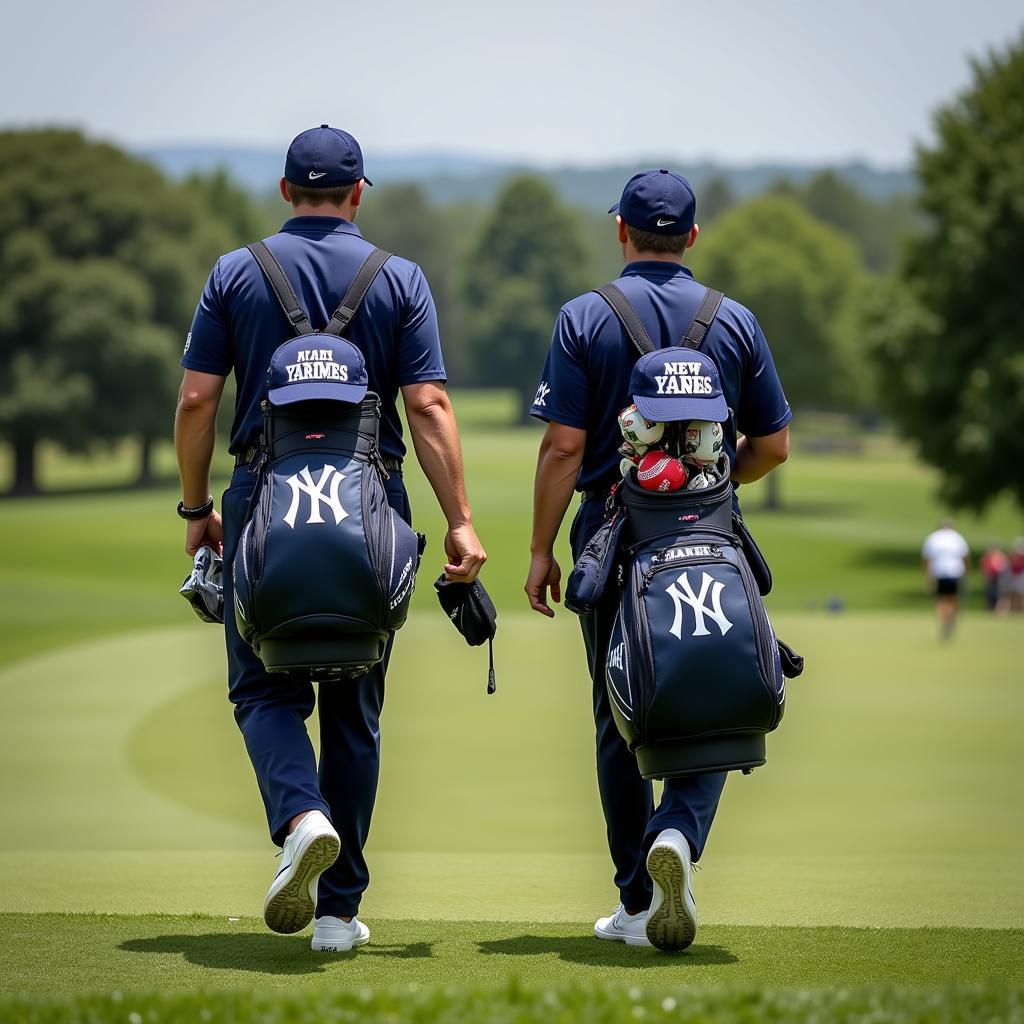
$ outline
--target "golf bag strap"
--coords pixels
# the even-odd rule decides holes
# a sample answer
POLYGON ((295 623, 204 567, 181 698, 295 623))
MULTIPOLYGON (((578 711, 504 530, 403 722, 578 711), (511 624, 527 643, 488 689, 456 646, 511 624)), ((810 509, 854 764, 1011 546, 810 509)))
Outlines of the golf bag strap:
POLYGON ((722 292, 707 288, 692 321, 679 345, 686 348, 699 349, 705 338, 716 316, 724 296, 722 292))
POLYGON ((374 280, 392 254, 379 248, 375 248, 363 263, 340 303, 325 327, 323 333, 336 336, 341 336, 354 317, 374 280))
POLYGON ((301 307, 297 297, 283 269, 275 256, 262 240, 247 246, 271 287, 285 315, 296 334, 301 335, 313 333, 313 328, 306 314, 301 307))
POLYGON ((620 321, 630 340, 641 356, 653 352, 656 348, 627 298, 614 282, 598 287, 596 291, 608 303, 620 321))

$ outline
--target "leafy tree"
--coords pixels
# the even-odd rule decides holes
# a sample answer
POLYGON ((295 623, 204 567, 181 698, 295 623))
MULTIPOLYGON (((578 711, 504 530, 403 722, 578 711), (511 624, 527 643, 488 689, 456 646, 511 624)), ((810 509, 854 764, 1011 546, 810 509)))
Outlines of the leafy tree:
POLYGON ((736 203, 736 197, 734 191, 725 177, 717 173, 697 191, 697 204, 698 222, 705 227, 716 220, 728 209, 736 203))
POLYGON ((511 180, 502 191, 467 260, 464 289, 469 318, 467 339, 479 383, 491 386, 513 386, 519 391, 521 418, 526 420, 557 312, 563 304, 588 286, 586 256, 574 214, 560 204, 551 188, 537 177, 524 176, 511 180))
POLYGON ((1024 307, 1019 298, 1024 258, 1024 35, 1005 51, 973 63, 973 85, 935 115, 936 144, 918 151, 917 170, 921 183, 920 205, 928 218, 928 229, 910 245, 899 286, 874 308, 871 331, 881 366, 880 387, 892 417, 919 447, 922 457, 941 472, 944 498, 954 505, 982 510, 995 496, 1006 491, 1024 506, 1024 307))
MULTIPOLYGON (((858 347, 856 317, 866 278, 853 244, 837 231, 814 218, 793 198, 771 193, 742 204, 725 213, 693 250, 698 277, 751 308, 768 338, 786 394, 794 407, 825 409, 854 409, 863 401, 867 383, 858 347)), ((767 506, 780 507, 778 470, 768 477, 767 506)))
POLYGON ((696 244, 692 258, 698 277, 749 307, 757 318, 768 339, 789 400, 795 407, 854 410, 864 401, 867 386, 859 344, 856 315, 868 281, 853 244, 840 233, 811 216, 793 198, 767 194, 729 210, 696 244))
POLYGON ((376 245, 405 257, 417 263, 425 274, 435 301, 444 347, 446 363, 450 376, 457 381, 466 378, 466 357, 461 340, 461 312, 454 301, 453 270, 454 260, 450 221, 443 212, 430 204, 422 188, 414 183, 367 190, 359 214, 359 225, 363 234, 376 245))
POLYGON ((911 198, 898 195, 884 202, 874 202, 833 170, 825 170, 812 177, 802 189, 796 190, 795 195, 807 209, 821 220, 837 228, 855 241, 868 268, 880 272, 890 271, 896 266, 904 243, 915 229, 911 198))
POLYGON ((255 201, 251 193, 233 180, 225 167, 208 172, 191 174, 185 180, 186 189, 198 197, 210 216, 220 221, 230 233, 231 240, 236 247, 241 247, 275 232, 287 216, 287 207, 275 192, 274 201, 261 204, 255 201))
POLYGON ((154 168, 109 145, 90 142, 74 131, 43 130, 0 133, 0 269, 5 283, 0 298, 0 436, 11 442, 15 455, 15 490, 26 494, 35 490, 35 448, 39 439, 52 439, 72 450, 130 435, 143 440, 141 476, 148 475, 150 440, 167 434, 177 375, 177 359, 198 291, 213 259, 230 244, 229 235, 188 190, 168 184, 154 168))

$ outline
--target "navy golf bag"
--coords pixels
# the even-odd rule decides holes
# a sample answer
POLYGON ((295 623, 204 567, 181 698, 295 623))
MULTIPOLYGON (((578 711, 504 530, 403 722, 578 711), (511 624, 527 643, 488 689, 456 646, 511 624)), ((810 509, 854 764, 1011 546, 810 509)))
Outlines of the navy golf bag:
MULTIPOLYGON (((761 597, 771 590, 771 574, 735 509, 729 459, 723 455, 716 468, 716 483, 703 489, 652 492, 641 487, 632 468, 611 494, 608 518, 583 551, 568 581, 565 605, 582 614, 590 613, 617 576, 621 597, 606 656, 605 678, 613 716, 645 778, 668 778, 725 770, 749 770, 765 763, 765 735, 779 725, 785 705, 785 678, 802 672, 802 660, 776 638, 761 597)), ((641 358, 657 350, 629 302, 614 284, 597 289, 611 307, 641 358)), ((699 349, 718 312, 723 295, 708 288, 680 344, 682 349, 699 349)))
POLYGON ((645 778, 667 778, 712 771, 750 769, 765 763, 765 735, 778 726, 784 712, 785 684, 780 648, 762 600, 759 585, 734 527, 731 484, 727 458, 719 466, 724 478, 711 488, 695 491, 655 492, 642 489, 630 473, 621 487, 628 545, 623 553, 621 603, 613 625, 606 663, 606 679, 613 715, 645 778))
MULTIPOLYGON (((363 357, 353 345, 337 336, 358 309, 359 303, 388 254, 377 251, 367 261, 324 332, 306 331, 278 348, 271 362, 261 444, 253 464, 259 476, 233 563, 234 610, 239 631, 271 672, 299 672, 317 679, 360 676, 383 658, 389 637, 405 623, 424 541, 388 504, 383 482, 387 472, 378 445, 381 401, 367 389, 363 357)), ((266 246, 256 256, 293 324, 298 302, 266 246)))

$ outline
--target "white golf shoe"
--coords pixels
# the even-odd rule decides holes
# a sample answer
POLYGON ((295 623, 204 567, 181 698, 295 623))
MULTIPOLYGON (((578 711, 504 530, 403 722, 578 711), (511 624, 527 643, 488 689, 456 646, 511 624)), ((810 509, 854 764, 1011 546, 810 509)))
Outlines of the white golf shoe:
POLYGON ((692 866, 688 841, 677 829, 666 829, 659 834, 647 856, 647 870, 654 884, 652 901, 646 916, 645 931, 651 944, 659 949, 668 951, 685 949, 693 942, 697 932, 697 913, 691 887, 692 866))
POLYGON ((612 915, 598 919, 595 924, 594 933, 597 938, 612 941, 620 941, 633 946, 649 946, 650 942, 645 931, 647 912, 641 912, 635 915, 630 915, 625 912, 624 905, 620 903, 612 915))
POLYGON ((317 882, 321 873, 333 864, 340 852, 340 838, 324 814, 316 809, 306 814, 285 841, 281 855, 281 866, 271 885, 264 905, 264 918, 268 927, 275 932, 288 934, 300 931, 312 920, 315 911, 317 882))
POLYGON ((370 929, 354 916, 350 922, 346 922, 339 917, 325 916, 316 920, 311 945, 313 950, 323 952, 347 952, 368 942, 370 938, 370 929))

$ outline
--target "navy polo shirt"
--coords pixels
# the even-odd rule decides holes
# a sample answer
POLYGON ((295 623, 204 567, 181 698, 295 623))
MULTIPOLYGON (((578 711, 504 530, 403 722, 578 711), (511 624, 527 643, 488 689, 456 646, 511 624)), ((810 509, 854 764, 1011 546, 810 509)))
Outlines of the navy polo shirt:
MULTIPOLYGON (((533 416, 587 431, 587 440, 577 483, 579 491, 602 487, 619 478, 621 436, 617 422, 618 413, 632 401, 629 391, 630 373, 639 356, 609 305, 594 291, 569 301, 559 313, 543 374, 531 411, 533 416)), ((751 311, 726 297, 700 350, 712 356, 720 372, 723 391, 736 420, 725 427, 725 447, 731 461, 735 458, 737 432, 761 437, 781 430, 792 418, 767 341, 751 311)), ((664 261, 637 261, 627 265, 616 283, 633 306, 653 342, 663 347, 679 344, 690 324, 705 291, 686 267, 664 261)))
MULTIPOLYGON (((266 374, 273 352, 294 334, 269 285, 248 249, 242 248, 221 257, 213 268, 200 300, 180 365, 188 369, 224 376, 234 372, 237 384, 235 415, 228 449, 235 455, 258 442, 262 424, 260 404, 266 393, 266 374)), ((382 406, 380 445, 383 454, 401 459, 406 453, 397 403, 399 387, 417 382, 446 380, 434 304, 425 277, 417 264, 393 255, 378 275, 345 335, 365 357, 370 390, 380 395, 382 406)), ((313 326, 323 328, 372 248, 353 223, 336 217, 293 217, 266 243, 282 266, 313 326)))

